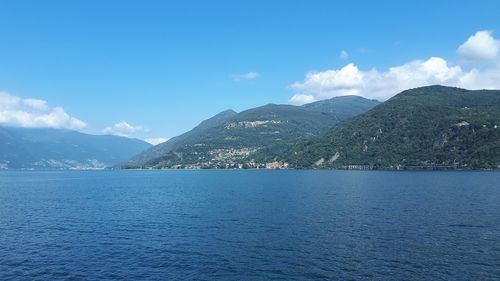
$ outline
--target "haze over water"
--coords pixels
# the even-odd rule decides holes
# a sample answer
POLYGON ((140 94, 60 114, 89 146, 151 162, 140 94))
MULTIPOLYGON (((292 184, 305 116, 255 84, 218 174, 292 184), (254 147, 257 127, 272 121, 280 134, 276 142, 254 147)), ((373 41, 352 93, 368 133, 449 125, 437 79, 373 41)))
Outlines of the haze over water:
POLYGON ((272 279, 295 280, 311 279, 402 280, 491 280, 500 278, 500 172, 408 172, 221 170, 202 170, 198 171, 118 171, 0 172, 0 280, 124 280, 267 280, 272 279))

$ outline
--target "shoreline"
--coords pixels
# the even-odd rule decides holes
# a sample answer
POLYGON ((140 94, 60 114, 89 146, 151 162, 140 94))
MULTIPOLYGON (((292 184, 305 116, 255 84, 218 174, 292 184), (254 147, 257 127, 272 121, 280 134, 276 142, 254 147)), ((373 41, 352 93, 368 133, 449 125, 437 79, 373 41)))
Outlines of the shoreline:
POLYGON ((500 167, 496 169, 486 168, 471 169, 463 168, 453 168, 431 167, 415 167, 413 166, 408 168, 373 168, 369 169, 367 168, 363 169, 345 168, 116 168, 108 167, 110 168, 80 169, 32 169, 28 168, 14 169, 0 169, 0 172, 16 171, 29 172, 41 172, 48 171, 46 172, 63 171, 195 171, 208 170, 206 171, 221 170, 233 171, 236 170, 250 170, 254 171, 258 170, 275 171, 281 170, 284 171, 388 171, 401 172, 416 171, 414 172, 423 171, 476 171, 480 172, 485 171, 498 172, 500 171, 500 167))

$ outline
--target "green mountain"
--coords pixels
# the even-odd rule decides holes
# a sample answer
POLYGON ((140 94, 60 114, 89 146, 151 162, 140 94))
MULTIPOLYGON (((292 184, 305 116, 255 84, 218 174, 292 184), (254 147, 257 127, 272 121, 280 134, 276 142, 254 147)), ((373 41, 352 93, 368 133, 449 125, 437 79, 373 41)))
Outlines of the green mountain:
POLYGON ((240 164, 245 164, 254 167, 264 163, 254 163, 250 161, 253 155, 263 148, 273 144, 284 143, 305 139, 322 134, 338 122, 366 111, 380 102, 357 97, 349 96, 347 97, 339 97, 302 106, 282 105, 270 104, 237 113, 233 111, 225 111, 203 122, 192 130, 186 133, 145 151, 129 160, 123 167, 230 167, 240 164))
POLYGON ((303 142, 298 142, 285 148, 269 147, 256 157, 259 161, 272 161, 277 160, 289 163, 293 167, 348 168, 363 169, 386 168, 392 169, 409 168, 456 168, 471 169, 500 167, 500 90, 479 90, 475 91, 439 86, 430 86, 405 91, 363 114, 339 124, 322 136, 303 142))
POLYGON ((145 142, 140 140, 108 135, 91 135, 69 130, 57 129, 41 129, 0 127, 0 170, 7 169, 82 169, 103 168, 111 166, 124 161, 134 155, 145 149, 152 146, 145 142))
POLYGON ((351 96, 341 96, 325 100, 315 102, 303 105, 302 107, 312 110, 332 114, 339 121, 345 120, 347 119, 365 112, 380 103, 379 101, 371 99, 367 99, 359 96, 349 95, 351 96))
POLYGON ((125 163, 120 165, 129 167, 144 166, 147 162, 160 157, 173 150, 183 146, 186 143, 193 139, 197 139, 203 136, 209 129, 223 124, 227 120, 237 114, 234 110, 226 110, 202 122, 197 126, 191 130, 181 135, 172 138, 165 142, 152 147, 131 158, 125 163))

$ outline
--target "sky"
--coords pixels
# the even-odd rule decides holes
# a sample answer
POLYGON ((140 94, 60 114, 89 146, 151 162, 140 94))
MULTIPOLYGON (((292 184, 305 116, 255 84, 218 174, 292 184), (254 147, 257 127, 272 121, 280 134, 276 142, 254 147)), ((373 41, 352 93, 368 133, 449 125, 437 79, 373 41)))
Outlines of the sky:
POLYGON ((0 0, 0 125, 27 127, 48 127, 72 129, 95 134, 113 134, 143 139, 156 143, 188 131, 201 121, 227 109, 239 111, 270 103, 298 105, 335 96, 353 94, 384 101, 406 88, 439 84, 475 89, 500 87, 500 1, 294 1, 114 1, 108 0, 90 1, 8 1, 0 0))

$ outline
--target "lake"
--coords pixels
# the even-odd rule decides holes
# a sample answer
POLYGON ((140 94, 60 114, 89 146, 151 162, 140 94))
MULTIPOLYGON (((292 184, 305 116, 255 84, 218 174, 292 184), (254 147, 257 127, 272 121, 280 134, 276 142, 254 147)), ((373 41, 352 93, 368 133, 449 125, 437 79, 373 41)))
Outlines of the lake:
POLYGON ((286 170, 215 170, 173 171, 57 171, 53 172, 9 171, 0 172, 0 280, 306 280, 489 280, 500 279, 500 172, 417 172, 286 170))

